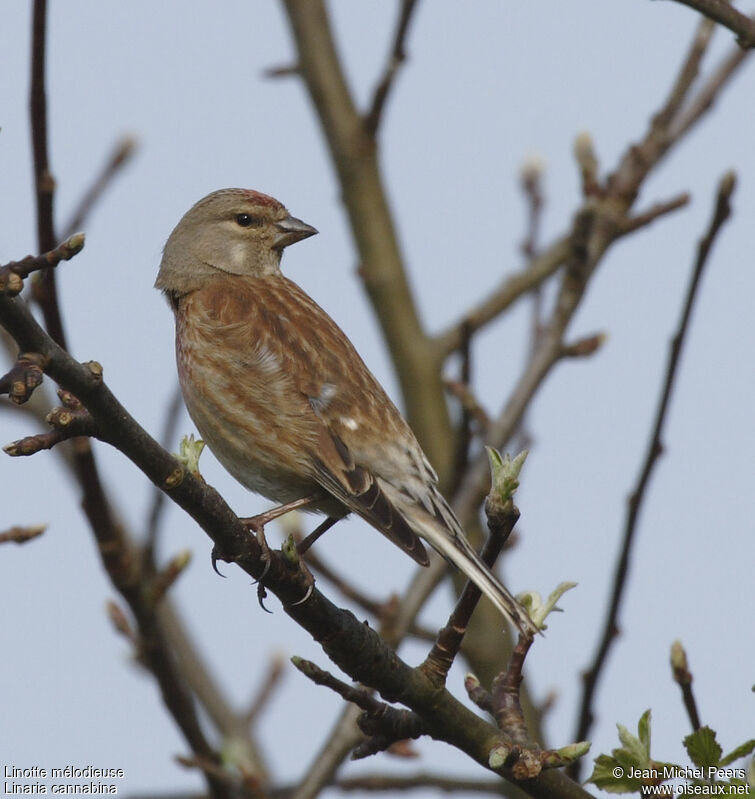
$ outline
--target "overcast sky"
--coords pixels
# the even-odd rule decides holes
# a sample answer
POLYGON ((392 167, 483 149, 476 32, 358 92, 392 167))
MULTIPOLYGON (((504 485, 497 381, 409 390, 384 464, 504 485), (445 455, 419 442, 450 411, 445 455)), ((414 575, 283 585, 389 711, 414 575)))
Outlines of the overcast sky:
MULTIPOLYGON (((690 729, 668 666, 669 646, 679 637, 688 649, 702 720, 717 730, 725 752, 753 734, 753 703, 753 406, 755 150, 755 66, 748 64, 706 119, 646 183, 638 208, 690 190, 691 206, 616 245, 604 262, 569 332, 571 339, 604 330, 608 341, 596 357, 559 366, 538 395, 528 420, 534 439, 519 495, 521 543, 505 562, 509 588, 549 591, 562 579, 580 582, 527 660, 527 685, 538 699, 555 690, 557 699, 546 725, 551 745, 571 742, 582 671, 592 659, 608 593, 628 494, 639 469, 697 241, 708 222, 718 178, 731 167, 739 174, 733 217, 716 244, 693 320, 659 463, 641 519, 621 628, 599 691, 592 756, 616 746, 615 722, 634 728, 643 710, 653 708, 653 757, 686 763, 680 740, 690 729)), ((321 233, 285 254, 284 267, 340 324, 397 401, 396 383, 355 270, 356 258, 328 156, 307 96, 297 79, 267 80, 262 70, 293 63, 294 52, 283 11, 275 1, 68 3, 50 3, 48 83, 50 148, 60 228, 117 138, 128 132, 139 140, 139 152, 88 220, 86 250, 59 270, 61 298, 73 354, 102 363, 108 385, 141 424, 158 437, 175 381, 172 314, 152 286, 166 237, 189 205, 213 189, 239 185, 272 194, 321 233)), ((385 180, 418 301, 429 329, 440 330, 520 264, 525 215, 516 177, 523 161, 535 154, 545 163, 544 245, 567 230, 581 197, 571 146, 579 131, 591 132, 603 171, 612 168, 629 142, 639 138, 668 89, 698 20, 691 10, 671 2, 583 0, 532 2, 421 2, 408 39, 409 59, 388 105, 380 140, 385 180)), ((3 505, 0 526, 49 522, 45 536, 25 546, 0 548, 4 646, 0 666, 2 766, 114 766, 127 772, 120 793, 202 787, 201 780, 173 762, 188 749, 104 614, 105 601, 114 598, 78 504, 77 492, 51 452, 23 460, 0 459, 3 505)), ((270 651, 299 654, 326 666, 326 657, 271 599, 272 617, 260 611, 246 577, 229 566, 222 581, 210 571, 208 539, 187 516, 171 508, 160 558, 191 548, 195 559, 173 593, 209 661, 236 701, 244 704, 262 678, 270 651)), ((0 262, 35 251, 27 109, 30 3, 4 3, 0 36, 0 262)), ((342 706, 332 693, 312 687, 292 668, 262 722, 267 754, 281 780, 296 780, 342 706)), ((364 108, 383 65, 398 3, 341 0, 330 5, 352 90, 364 108)), ((363 523, 339 524, 316 546, 376 596, 404 589, 414 564, 363 523)), ((525 362, 528 315, 526 304, 479 337, 477 391, 490 412, 497 412, 525 362)), ((98 444, 97 456, 131 528, 141 529, 151 495, 147 481, 121 455, 98 444)), ((201 471, 243 516, 267 507, 233 482, 207 452, 201 471)), ((437 757, 460 773, 485 775, 441 744, 421 744, 422 768, 432 770, 437 757)), ((0 443, 37 431, 28 416, 1 408, 0 443)), ((450 606, 449 593, 440 592, 424 613, 426 623, 439 624, 450 606)), ((707 69, 733 46, 733 35, 721 30, 705 63, 707 69)), ((343 772, 417 768, 379 757, 343 772)), ((457 668, 448 686, 462 696, 463 669, 457 668)), ((423 656, 420 647, 402 652, 413 663, 423 656)), ((195 431, 184 414, 180 434, 195 431)))

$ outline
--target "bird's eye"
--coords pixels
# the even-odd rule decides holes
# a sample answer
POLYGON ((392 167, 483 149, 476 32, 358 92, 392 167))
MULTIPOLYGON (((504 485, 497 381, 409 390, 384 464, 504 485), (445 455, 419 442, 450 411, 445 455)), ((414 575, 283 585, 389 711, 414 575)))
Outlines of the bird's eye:
POLYGON ((258 227, 262 225, 262 221, 259 217, 244 213, 237 214, 235 221, 238 225, 245 228, 250 227, 258 227))

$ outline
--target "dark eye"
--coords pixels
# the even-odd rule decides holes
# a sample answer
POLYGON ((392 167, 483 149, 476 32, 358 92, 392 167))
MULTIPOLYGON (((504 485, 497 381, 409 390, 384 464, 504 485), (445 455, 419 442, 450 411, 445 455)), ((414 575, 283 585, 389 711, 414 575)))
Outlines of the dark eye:
POLYGON ((262 225, 262 221, 259 217, 244 213, 241 213, 236 216, 236 223, 242 227, 258 227, 262 225))

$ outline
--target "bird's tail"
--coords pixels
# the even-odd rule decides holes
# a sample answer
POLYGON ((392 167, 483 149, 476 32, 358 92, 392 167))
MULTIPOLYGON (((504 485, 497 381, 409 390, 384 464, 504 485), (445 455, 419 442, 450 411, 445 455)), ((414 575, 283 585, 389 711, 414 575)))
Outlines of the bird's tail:
POLYGON ((515 627, 523 634, 530 636, 540 631, 522 606, 494 575, 467 540, 454 514, 441 495, 437 493, 434 504, 440 504, 438 516, 433 516, 418 504, 409 505, 397 496, 392 500, 401 510, 410 526, 438 552, 462 571, 515 627))

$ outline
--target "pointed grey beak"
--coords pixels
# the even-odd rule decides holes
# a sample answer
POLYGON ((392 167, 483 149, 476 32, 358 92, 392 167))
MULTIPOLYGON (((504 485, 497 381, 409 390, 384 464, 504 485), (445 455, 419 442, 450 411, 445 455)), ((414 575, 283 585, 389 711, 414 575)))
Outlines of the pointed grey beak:
POLYGON ((278 231, 273 243, 273 249, 282 249, 288 246, 318 233, 316 229, 300 220, 289 215, 289 216, 274 224, 278 231))

